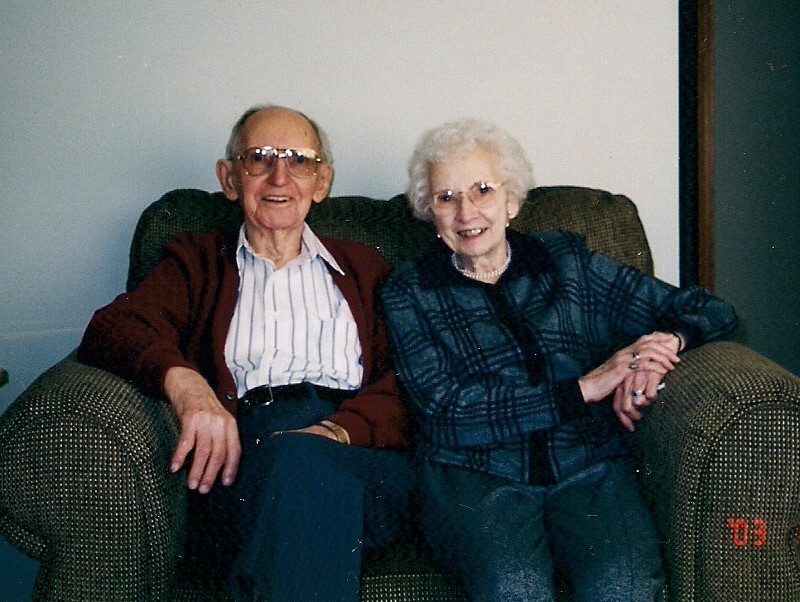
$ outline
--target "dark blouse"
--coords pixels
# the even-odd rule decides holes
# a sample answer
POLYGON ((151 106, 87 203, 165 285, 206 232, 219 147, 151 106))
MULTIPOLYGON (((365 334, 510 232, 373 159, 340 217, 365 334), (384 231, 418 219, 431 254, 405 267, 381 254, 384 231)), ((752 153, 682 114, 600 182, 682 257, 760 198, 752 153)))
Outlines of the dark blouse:
POLYGON ((556 482, 600 460, 624 455, 623 430, 607 402, 584 404, 577 380, 609 357, 617 349, 644 334, 657 330, 682 332, 689 347, 733 335, 737 320, 732 306, 698 287, 678 288, 589 251, 579 235, 561 232, 526 235, 508 230, 512 259, 508 269, 494 286, 480 283, 463 276, 452 267, 449 250, 441 241, 414 263, 405 265, 391 275, 382 291, 389 338, 397 372, 411 399, 420 434, 419 448, 423 459, 483 471, 526 483, 545 484, 556 482))

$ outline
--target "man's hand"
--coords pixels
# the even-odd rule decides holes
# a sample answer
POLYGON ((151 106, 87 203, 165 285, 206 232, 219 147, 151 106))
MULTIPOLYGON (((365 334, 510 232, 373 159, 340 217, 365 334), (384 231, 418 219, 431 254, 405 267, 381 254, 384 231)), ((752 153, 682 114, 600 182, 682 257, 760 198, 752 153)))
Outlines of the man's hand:
POLYGON ((181 367, 173 367, 167 371, 164 382, 164 389, 181 426, 180 437, 171 461, 171 472, 177 472, 184 464, 189 454, 194 452, 187 479, 187 486, 202 493, 209 492, 222 468, 221 480, 224 485, 231 485, 235 479, 241 455, 241 449, 236 420, 222 405, 205 379, 196 371, 181 367))

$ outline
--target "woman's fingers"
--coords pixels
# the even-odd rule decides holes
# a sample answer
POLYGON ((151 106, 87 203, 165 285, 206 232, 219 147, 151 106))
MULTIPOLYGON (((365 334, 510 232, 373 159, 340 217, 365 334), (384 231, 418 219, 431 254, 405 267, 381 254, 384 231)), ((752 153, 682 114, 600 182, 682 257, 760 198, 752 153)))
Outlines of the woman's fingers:
POLYGON ((614 398, 612 402, 612 407, 614 412, 624 427, 630 431, 634 431, 634 423, 642 418, 642 415, 633 403, 630 392, 626 393, 624 385, 621 384, 615 392, 614 398))
MULTIPOLYGON (((585 402, 598 402, 619 389, 621 383, 628 382, 619 393, 626 400, 618 402, 618 406, 628 406, 627 394, 637 390, 646 399, 653 399, 656 393, 655 389, 665 374, 674 369, 680 359, 672 348, 675 344, 675 336, 670 333, 655 332, 641 337, 636 342, 619 350, 605 362, 579 379, 579 383, 585 402), (628 381, 630 374, 639 372, 646 373, 644 379, 636 381, 632 380, 628 381)), ((639 400, 639 404, 646 405, 646 401, 639 400)))
POLYGON ((633 431, 636 423, 644 417, 640 409, 650 405, 664 386, 661 376, 658 372, 638 370, 628 375, 615 389, 612 403, 612 407, 619 420, 627 430, 633 431))

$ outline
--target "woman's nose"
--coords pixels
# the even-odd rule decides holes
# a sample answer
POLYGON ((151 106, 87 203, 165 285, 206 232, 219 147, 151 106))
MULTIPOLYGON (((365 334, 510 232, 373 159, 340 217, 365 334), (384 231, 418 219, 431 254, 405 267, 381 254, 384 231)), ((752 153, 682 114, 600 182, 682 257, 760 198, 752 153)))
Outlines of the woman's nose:
POLYGON ((460 219, 468 218, 475 214, 477 210, 477 206, 472 201, 468 193, 462 191, 458 196, 456 215, 460 219))

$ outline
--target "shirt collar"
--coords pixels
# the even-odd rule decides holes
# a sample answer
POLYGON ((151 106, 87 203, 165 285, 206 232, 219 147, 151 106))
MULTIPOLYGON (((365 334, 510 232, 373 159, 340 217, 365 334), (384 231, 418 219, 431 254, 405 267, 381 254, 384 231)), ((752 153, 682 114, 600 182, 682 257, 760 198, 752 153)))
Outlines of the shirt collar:
MULTIPOLYGON (((309 261, 318 257, 325 261, 328 265, 341 274, 345 274, 333 256, 307 224, 304 224, 303 231, 301 237, 301 248, 300 257, 306 257, 309 261)), ((243 251, 252 255, 256 255, 246 237, 244 223, 239 230, 237 249, 237 258, 240 258, 243 251)))

